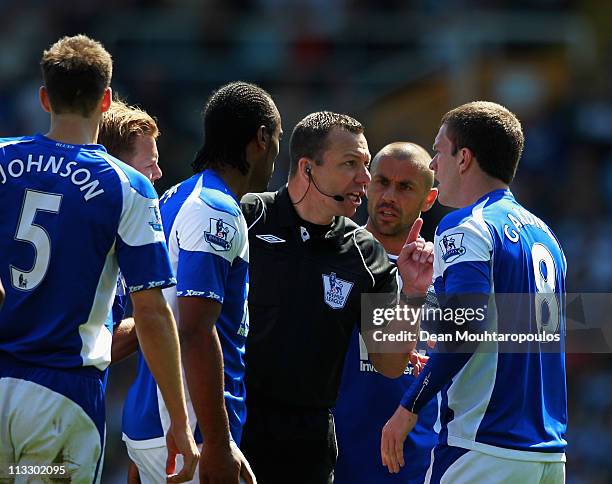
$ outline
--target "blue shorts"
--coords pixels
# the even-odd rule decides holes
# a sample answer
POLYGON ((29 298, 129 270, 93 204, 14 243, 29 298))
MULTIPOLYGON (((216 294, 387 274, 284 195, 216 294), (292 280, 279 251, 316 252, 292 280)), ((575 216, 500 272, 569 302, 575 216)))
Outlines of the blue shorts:
POLYGON ((0 462, 16 465, 47 466, 54 464, 64 464, 72 482, 100 482, 105 433, 105 408, 102 372, 91 367, 63 370, 30 366, 0 352, 0 443, 0 462))

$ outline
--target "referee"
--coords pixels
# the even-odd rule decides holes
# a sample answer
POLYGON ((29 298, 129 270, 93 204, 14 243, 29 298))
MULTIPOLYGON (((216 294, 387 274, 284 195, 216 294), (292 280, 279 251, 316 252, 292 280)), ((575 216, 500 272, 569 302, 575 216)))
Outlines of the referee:
MULTIPOLYGON (((353 327, 360 322, 361 293, 388 293, 394 301, 398 290, 396 273, 383 248, 370 233, 349 220, 360 204, 371 178, 368 169, 370 155, 362 124, 349 116, 328 112, 317 112, 306 117, 294 128, 290 143, 291 164, 288 185, 274 193, 248 194, 242 199, 242 209, 249 227, 250 257, 250 290, 249 297, 250 325, 246 353, 247 417, 241 447, 251 464, 260 484, 290 483, 295 484, 332 483, 337 451, 333 419, 330 412, 336 400, 346 352, 353 327)), ((411 297, 423 297, 432 279, 432 246, 417 238, 423 220, 417 219, 397 264, 404 283, 402 292, 411 297)), ((406 343, 401 353, 370 354, 373 365, 386 376, 396 377, 402 374, 415 343, 406 343)))

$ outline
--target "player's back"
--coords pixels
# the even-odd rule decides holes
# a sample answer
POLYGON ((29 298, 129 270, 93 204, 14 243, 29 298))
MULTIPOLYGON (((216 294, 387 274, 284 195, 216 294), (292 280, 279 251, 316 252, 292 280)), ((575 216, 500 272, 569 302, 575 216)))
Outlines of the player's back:
MULTIPOLYGON (((209 169, 194 175, 166 191, 159 202, 171 263, 177 275, 177 286, 165 289, 163 293, 180 325, 178 297, 203 297, 217 301, 223 306, 215 325, 223 353, 224 395, 232 438, 239 444, 244 422, 246 418, 244 378, 244 350, 248 328, 248 313, 246 302, 248 291, 248 242, 246 222, 240 210, 239 203, 219 175, 209 169)), ((154 448, 163 445, 163 437, 169 423, 168 414, 143 355, 139 352, 138 374, 128 393, 123 414, 123 439, 136 449, 154 448)), ((189 415, 197 444, 202 442, 202 436, 196 425, 196 417, 186 388, 189 415)))
POLYGON ((475 353, 444 391, 443 400, 446 409, 441 436, 451 445, 522 460, 558 461, 564 459, 567 406, 563 336, 565 324, 563 301, 565 290, 566 261, 558 241, 547 225, 520 205, 509 190, 498 190, 488 194, 473 205, 452 213, 442 221, 436 235, 436 243, 443 247, 443 259, 438 266, 436 284, 446 292, 457 293, 481 290, 461 283, 474 268, 488 273, 488 289, 492 295, 489 301, 489 323, 500 335, 529 335, 530 342, 495 342, 485 351, 475 353), (558 343, 543 343, 546 334, 551 338, 558 334, 558 343))
POLYGON ((123 205, 144 205, 155 196, 135 171, 112 157, 99 145, 73 145, 57 142, 41 135, 0 140, 0 274, 8 293, 7 301, 0 315, 0 352, 26 363, 58 368, 72 368, 91 365, 103 370, 110 360, 111 321, 108 317, 117 279, 117 247, 122 244, 137 245, 139 227, 126 227, 119 233, 122 213, 132 208, 123 205))

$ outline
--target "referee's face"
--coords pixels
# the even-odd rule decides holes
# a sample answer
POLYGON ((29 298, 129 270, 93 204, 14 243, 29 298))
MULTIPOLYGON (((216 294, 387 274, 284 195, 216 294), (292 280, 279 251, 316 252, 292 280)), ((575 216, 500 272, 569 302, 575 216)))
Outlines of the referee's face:
POLYGON ((340 202, 335 200, 331 197, 323 195, 317 191, 313 192, 318 195, 321 209, 331 216, 343 215, 349 217, 353 216, 361 204, 371 177, 368 168, 371 156, 368 147, 367 140, 363 134, 354 134, 340 128, 334 128, 328 134, 326 140, 326 149, 322 156, 323 164, 315 167, 313 175, 319 188, 323 193, 342 196, 344 200, 340 202))

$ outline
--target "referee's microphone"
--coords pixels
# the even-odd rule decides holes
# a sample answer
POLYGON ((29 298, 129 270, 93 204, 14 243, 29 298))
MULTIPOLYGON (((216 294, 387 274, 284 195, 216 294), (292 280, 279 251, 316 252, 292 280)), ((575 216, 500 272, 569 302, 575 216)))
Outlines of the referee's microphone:
POLYGON ((310 166, 307 166, 305 170, 310 179, 317 190, 317 191, 323 195, 331 198, 338 202, 343 202, 345 199, 345 197, 341 195, 330 195, 323 192, 319 189, 312 175, 310 166))

